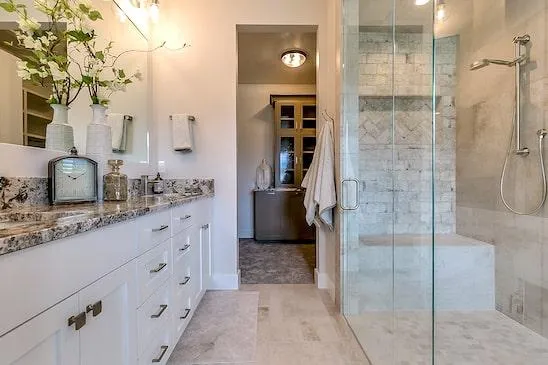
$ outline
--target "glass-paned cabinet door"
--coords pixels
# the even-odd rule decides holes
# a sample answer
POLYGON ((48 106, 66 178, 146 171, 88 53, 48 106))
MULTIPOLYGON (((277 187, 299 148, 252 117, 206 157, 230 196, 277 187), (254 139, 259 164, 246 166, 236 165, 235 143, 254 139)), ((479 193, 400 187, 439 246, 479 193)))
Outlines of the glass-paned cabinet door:
POLYGON ((279 167, 278 171, 279 175, 279 181, 281 185, 292 185, 296 183, 295 175, 296 159, 295 160, 296 152, 296 142, 295 137, 291 136, 284 136, 279 139, 280 146, 279 151, 278 161, 279 167))
POLYGON ((306 105, 306 104, 302 106, 302 128, 305 129, 316 129, 317 122, 316 105, 306 105))
POLYGON ((280 122, 279 128, 282 129, 295 129, 296 127, 296 113, 295 106, 293 105, 282 105, 284 104, 280 105, 279 116, 279 124, 280 122))
POLYGON ((308 171, 312 163, 313 158, 316 145, 316 137, 311 136, 307 136, 302 138, 302 159, 303 179, 308 171))

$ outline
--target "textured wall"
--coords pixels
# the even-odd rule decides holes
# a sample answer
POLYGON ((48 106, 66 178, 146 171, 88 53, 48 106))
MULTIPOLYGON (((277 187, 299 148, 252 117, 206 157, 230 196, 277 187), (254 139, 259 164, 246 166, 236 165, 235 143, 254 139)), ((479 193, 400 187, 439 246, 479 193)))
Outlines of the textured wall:
POLYGON ((512 128, 514 85, 514 74, 511 68, 491 66, 472 72, 468 65, 478 58, 493 58, 512 59, 514 54, 513 37, 527 33, 531 35, 531 42, 528 47, 531 62, 523 69, 522 97, 522 131, 523 145, 529 147, 531 154, 527 157, 511 156, 504 190, 510 203, 519 210, 530 210, 538 204, 541 188, 538 160, 537 130, 546 126, 546 119, 548 115, 547 38, 547 4, 545 0, 490 0, 482 2, 475 0, 469 26, 461 31, 459 48, 457 113, 457 233, 494 244, 496 248, 496 303, 499 310, 548 338, 548 246, 547 242, 548 222, 548 206, 535 216, 519 216, 509 212, 502 204, 499 194, 500 175, 512 128))

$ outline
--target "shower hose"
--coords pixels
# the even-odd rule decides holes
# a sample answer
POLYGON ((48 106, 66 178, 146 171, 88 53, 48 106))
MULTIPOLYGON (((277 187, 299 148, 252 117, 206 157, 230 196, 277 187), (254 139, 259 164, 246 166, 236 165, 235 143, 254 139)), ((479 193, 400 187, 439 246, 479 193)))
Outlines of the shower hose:
POLYGON ((507 209, 518 215, 532 215, 540 211, 546 201, 547 195, 547 180, 546 171, 544 163, 543 151, 544 139, 546 135, 546 131, 541 129, 537 132, 538 138, 539 161, 543 184, 542 191, 542 196, 540 201, 534 209, 530 211, 520 211, 512 207, 507 201, 504 194, 504 182, 509 158, 512 153, 512 144, 516 131, 516 125, 515 121, 516 115, 516 110, 514 107, 514 116, 512 132, 510 138, 501 175, 500 184, 500 194, 502 201, 507 209))

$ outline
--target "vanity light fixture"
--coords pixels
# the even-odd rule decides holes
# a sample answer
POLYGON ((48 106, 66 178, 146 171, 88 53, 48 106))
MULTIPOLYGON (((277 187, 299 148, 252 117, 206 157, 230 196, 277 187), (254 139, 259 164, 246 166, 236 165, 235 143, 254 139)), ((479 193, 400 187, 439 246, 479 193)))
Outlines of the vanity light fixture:
POLYGON ((149 16, 152 22, 154 23, 158 23, 159 19, 159 0, 151 0, 148 11, 149 11, 149 16))
POLYGON ((424 5, 430 2, 430 0, 415 0, 415 5, 420 6, 424 5))
POLYGON ((444 22, 447 18, 447 11, 446 7, 445 0, 438 0, 436 10, 436 20, 439 22, 444 22))
POLYGON ((305 52, 301 50, 300 50, 295 49, 284 52, 281 57, 281 61, 287 66, 291 68, 297 68, 301 66, 306 62, 307 56, 305 52))

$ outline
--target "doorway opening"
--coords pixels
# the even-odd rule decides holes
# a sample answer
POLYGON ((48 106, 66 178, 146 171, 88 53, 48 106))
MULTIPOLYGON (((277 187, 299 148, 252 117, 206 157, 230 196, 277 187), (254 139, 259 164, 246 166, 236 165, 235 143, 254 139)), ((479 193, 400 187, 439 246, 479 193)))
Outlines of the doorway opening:
POLYGON ((314 284, 314 270, 316 266, 316 228, 307 224, 304 203, 305 190, 300 186, 311 164, 316 144, 317 111, 316 104, 317 56, 317 26, 263 26, 247 25, 237 27, 238 41, 237 139, 238 155, 238 219, 239 265, 242 284, 314 284))

